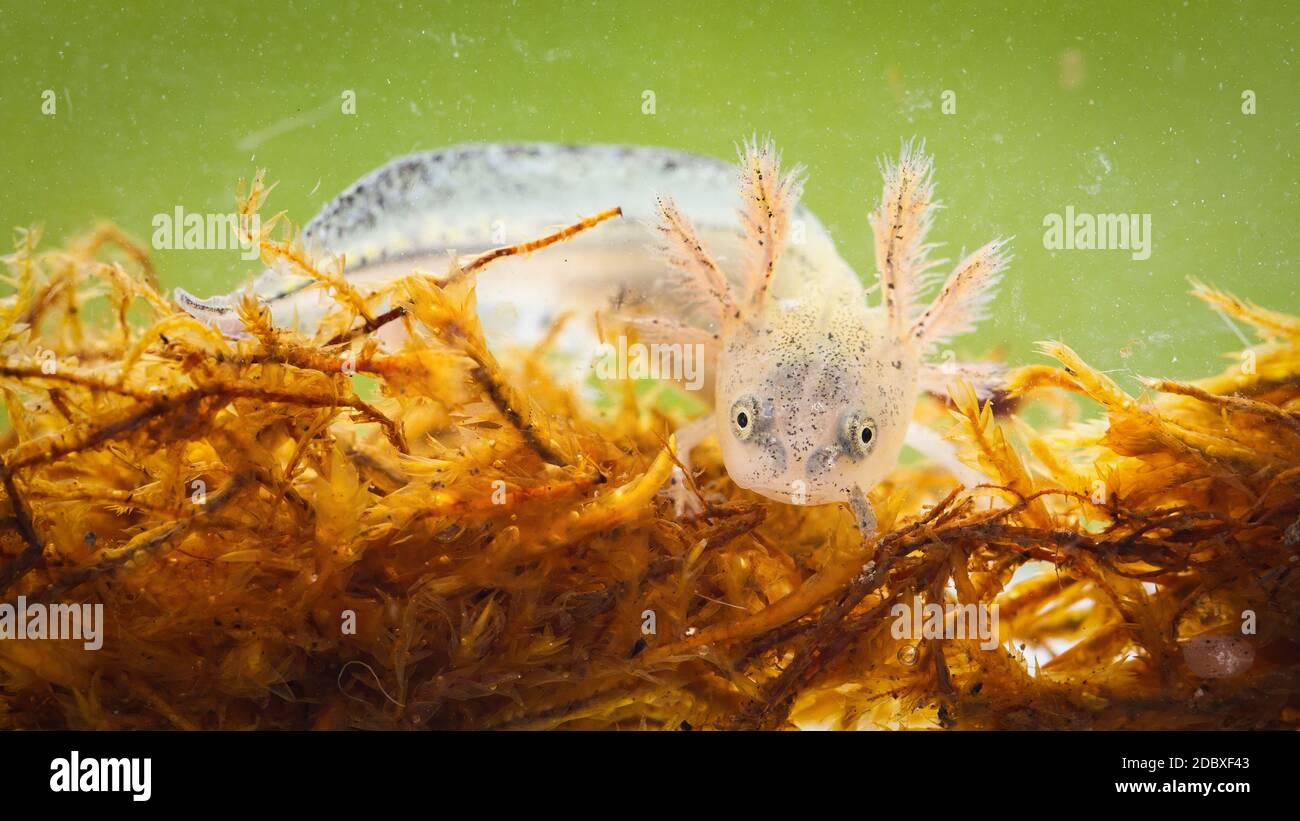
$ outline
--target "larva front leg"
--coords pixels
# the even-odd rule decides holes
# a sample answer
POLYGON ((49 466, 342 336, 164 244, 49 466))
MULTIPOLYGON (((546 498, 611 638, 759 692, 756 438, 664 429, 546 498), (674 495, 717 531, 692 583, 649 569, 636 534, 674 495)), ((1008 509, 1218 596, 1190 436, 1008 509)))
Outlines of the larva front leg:
POLYGON ((854 515, 860 532, 864 542, 874 536, 878 528, 877 519, 866 492, 860 487, 854 487, 849 496, 849 505, 854 515))
POLYGON ((679 519, 696 517, 703 512, 704 504, 686 479, 692 468, 691 451, 713 433, 713 415, 706 415, 687 424, 674 433, 677 448, 676 455, 679 465, 674 467, 669 487, 665 491, 673 503, 675 516, 679 519))

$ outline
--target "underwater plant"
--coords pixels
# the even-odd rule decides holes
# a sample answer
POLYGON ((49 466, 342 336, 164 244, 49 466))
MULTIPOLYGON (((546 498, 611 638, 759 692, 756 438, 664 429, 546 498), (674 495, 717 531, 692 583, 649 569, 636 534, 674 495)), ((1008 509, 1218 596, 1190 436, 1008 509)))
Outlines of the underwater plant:
MULTIPOLYGON (((0 588, 5 602, 93 602, 104 606, 103 648, 89 651, 80 641, 0 641, 0 725, 17 728, 732 728, 843 727, 1088 728, 1296 727, 1300 522, 1300 320, 1195 284, 1197 297, 1256 328, 1261 341, 1224 372, 1192 383, 1152 380, 1134 397, 1059 342, 1042 345, 1056 363, 1011 371, 1004 392, 983 401, 970 383, 917 403, 916 418, 945 428, 963 460, 990 481, 966 488, 935 463, 898 464, 871 492, 878 528, 864 544, 853 512, 839 505, 790 506, 736 486, 716 446, 696 448, 697 485, 718 502, 682 519, 667 496, 682 415, 639 400, 631 382, 614 391, 612 413, 599 414, 546 366, 551 334, 527 350, 491 351, 476 306, 476 276, 499 260, 559 243, 617 214, 610 211, 529 243, 485 252, 436 276, 412 270, 367 294, 346 279, 341 259, 321 265, 285 216, 245 221, 267 267, 291 267, 329 302, 309 330, 280 326, 252 295, 232 305, 244 335, 233 340, 161 296, 149 255, 111 225, 56 250, 40 250, 38 231, 21 231, 6 263, 15 292, 0 305, 0 379, 11 426, 0 443, 4 527, 0 529, 0 588), (896 639, 890 612, 914 602, 999 608, 997 643, 932 634, 896 639), (1032 428, 1009 411, 1039 405, 1052 421, 1032 428), (1103 416, 1080 422, 1071 393, 1099 403, 1103 416), (376 333, 400 327, 401 345, 380 346, 376 333), (89 301, 108 305, 95 321, 89 301)), ((241 215, 258 214, 268 190, 260 174, 240 199, 241 215)))

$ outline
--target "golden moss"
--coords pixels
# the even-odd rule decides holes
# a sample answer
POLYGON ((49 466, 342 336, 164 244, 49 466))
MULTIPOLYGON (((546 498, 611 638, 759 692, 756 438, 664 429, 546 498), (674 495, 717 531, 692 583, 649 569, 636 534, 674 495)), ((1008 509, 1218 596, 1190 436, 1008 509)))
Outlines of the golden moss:
MULTIPOLYGON (((3 438, 4 527, 0 531, 3 600, 102 602, 106 617, 104 648, 91 652, 75 641, 0 641, 0 726, 99 728, 452 727, 456 728, 1019 727, 1295 727, 1300 720, 1297 680, 1300 566, 1300 321, 1197 284, 1195 294, 1258 328, 1263 343, 1223 374, 1191 385, 1155 380, 1133 397, 1058 342, 1043 346, 1061 365, 1016 371, 1008 397, 1060 409, 1060 390, 1086 395, 1104 406, 1105 421, 1034 430, 963 394, 947 411, 965 459, 996 482, 965 491, 933 465, 902 466, 872 494, 882 530, 864 545, 846 508, 782 506, 733 487, 713 446, 700 449, 698 486, 712 504, 700 520, 677 522, 659 493, 671 471, 671 423, 624 391, 614 412, 601 417, 548 377, 540 349, 498 362, 475 317, 472 277, 504 252, 495 252, 437 279, 416 273, 380 294, 359 294, 337 267, 317 268, 280 217, 258 235, 265 263, 291 266, 330 289, 339 304, 313 338, 275 328, 255 302, 240 307, 251 337, 230 342, 176 309, 159 294, 148 256, 111 226, 60 250, 39 252, 36 232, 21 232, 8 264, 15 291, 0 307, 0 381, 12 428, 3 438), (977 639, 894 639, 891 608, 917 596, 936 603, 998 605, 1001 645, 985 651, 977 639), (1254 612, 1248 669, 1225 671, 1198 649, 1199 638, 1239 636, 1245 611, 1254 612), (410 339, 400 351, 382 351, 370 334, 390 322, 404 323, 410 339), (82 306, 100 296, 110 305, 106 324, 86 325, 82 306), (378 390, 358 395, 354 374, 371 377, 378 390)), ((240 207, 252 214, 268 193, 259 178, 240 207)), ((934 402, 917 412, 935 419, 946 411, 934 402)), ((610 213, 543 241, 559 241, 610 213)))

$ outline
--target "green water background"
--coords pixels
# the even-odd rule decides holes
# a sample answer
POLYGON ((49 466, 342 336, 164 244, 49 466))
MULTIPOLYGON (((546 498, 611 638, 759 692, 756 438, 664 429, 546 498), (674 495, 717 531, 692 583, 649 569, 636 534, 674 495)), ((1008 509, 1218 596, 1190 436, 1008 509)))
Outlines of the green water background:
MULTIPOLYGON (((1187 276, 1198 277, 1274 308, 1299 312, 1296 137, 1300 129, 1300 9, 1295 2, 889 3, 466 3, 362 2, 72 3, 0 2, 0 226, 45 224, 47 245, 107 217, 147 242, 156 213, 230 211, 236 181, 263 166, 279 184, 269 206, 304 222, 347 184, 395 155, 464 141, 531 140, 655 143, 729 158, 737 140, 754 132, 775 136, 786 156, 809 169, 805 200, 827 223, 846 258, 864 275, 873 267, 866 213, 880 189, 876 158, 917 134, 937 156, 939 194, 945 205, 933 235, 950 259, 997 235, 1015 235, 1013 264, 990 321, 955 347, 964 355, 1005 347, 1014 363, 1035 362, 1034 341, 1058 337, 1129 386, 1131 373, 1188 378, 1216 371, 1241 342, 1225 322, 1187 295, 1187 276), (1068 206, 1080 212, 1151 214, 1154 244, 1150 260, 1136 261, 1125 251, 1052 251, 1043 246, 1043 218, 1068 206), (44 91, 56 95, 57 114, 41 114, 44 91), (341 113, 346 90, 356 94, 356 114, 341 113), (1241 111, 1246 89, 1256 95, 1256 114, 1241 111), (944 91, 955 94, 956 113, 942 110, 944 91), (643 114, 646 90, 655 94, 655 114, 643 114)), ((229 291, 256 269, 233 251, 157 251, 160 280, 201 293, 229 291)))

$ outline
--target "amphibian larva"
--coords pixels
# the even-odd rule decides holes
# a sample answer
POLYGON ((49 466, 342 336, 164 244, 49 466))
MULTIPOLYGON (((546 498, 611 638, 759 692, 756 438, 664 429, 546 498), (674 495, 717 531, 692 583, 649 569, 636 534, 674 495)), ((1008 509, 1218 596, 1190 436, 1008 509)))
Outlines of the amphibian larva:
MULTIPOLYGON (((401 158, 366 176, 326 206, 304 229, 305 243, 349 259, 348 278, 359 285, 403 275, 416 268, 442 270, 448 252, 473 253, 539 236, 567 219, 619 205, 626 216, 535 257, 505 260, 479 283, 480 313, 510 305, 516 336, 538 335, 552 312, 575 307, 605 308, 615 293, 628 289, 650 295, 650 309, 625 318, 645 338, 703 345, 713 372, 705 381, 716 410, 677 432, 680 460, 689 467, 691 450, 711 434, 719 437, 728 474, 738 485, 783 502, 801 504, 850 503, 866 536, 876 528, 867 492, 893 469, 905 440, 969 478, 940 439, 909 426, 919 390, 940 390, 955 374, 984 378, 979 369, 945 368, 925 362, 926 356, 982 318, 1006 262, 1003 241, 990 242, 959 263, 928 307, 919 297, 935 281, 927 236, 934 212, 931 159, 919 148, 905 146, 897 162, 885 162, 882 198, 871 218, 881 298, 876 306, 815 215, 797 203, 802 183, 797 170, 783 174, 773 145, 749 143, 742 152, 740 169, 717 160, 660 148, 597 145, 507 144, 469 145, 401 158)), ((307 281, 268 271, 252 285, 254 293, 271 306, 276 322, 310 326, 330 302, 307 281)), ((199 301, 178 290, 178 302, 230 333, 238 329, 231 296, 199 301)), ((699 505, 678 474, 673 490, 679 514, 699 505)))

